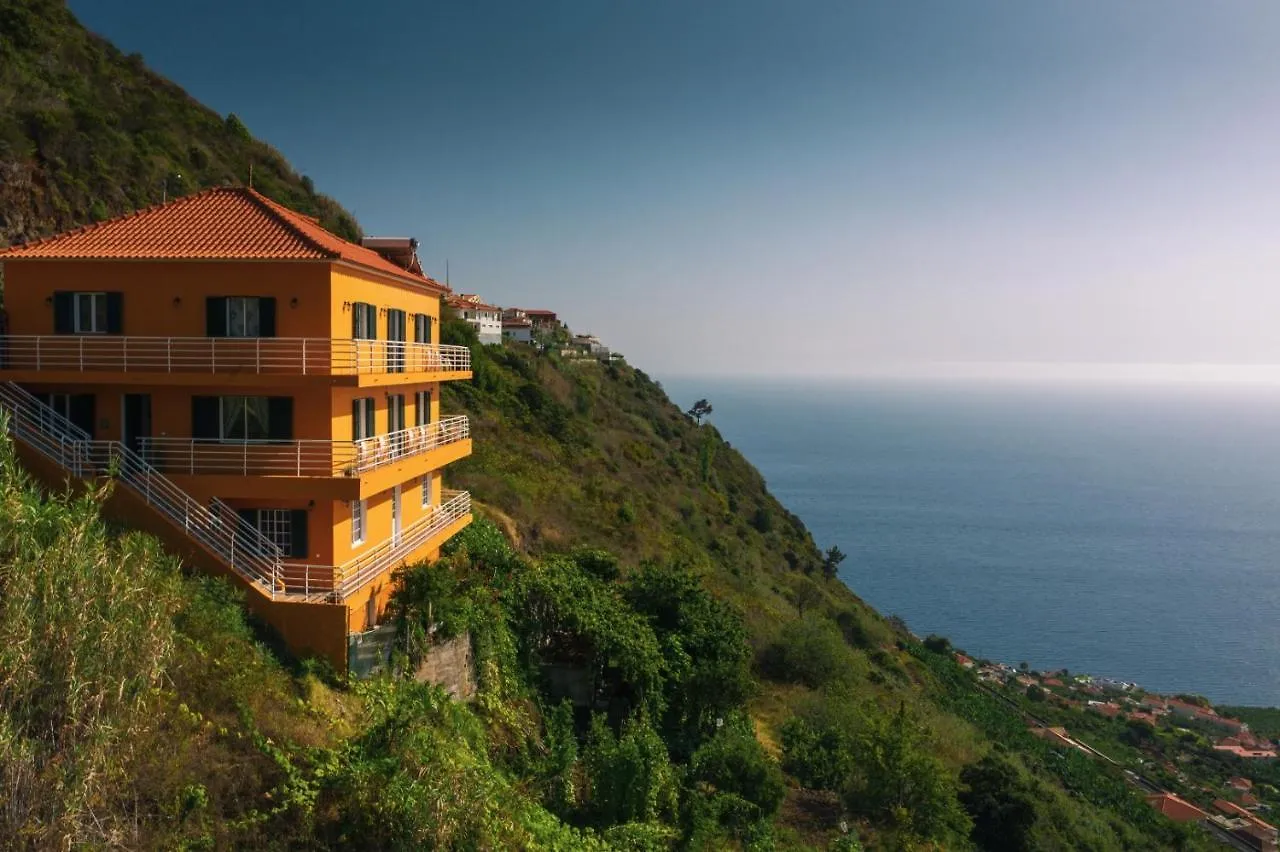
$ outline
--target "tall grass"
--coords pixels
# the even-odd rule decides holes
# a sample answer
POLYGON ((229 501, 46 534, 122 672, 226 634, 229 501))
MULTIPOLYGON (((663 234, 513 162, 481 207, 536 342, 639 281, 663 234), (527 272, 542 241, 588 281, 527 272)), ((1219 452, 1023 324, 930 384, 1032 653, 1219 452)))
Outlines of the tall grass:
POLYGON ((39 846, 117 843, 126 829, 111 791, 127 770, 130 746, 150 723, 148 703, 156 693, 174 642, 173 615, 179 604, 180 582, 174 561, 162 553, 154 540, 135 533, 114 537, 99 518, 98 507, 107 491, 74 490, 52 495, 42 494, 19 467, 12 441, 0 439, 0 791, 0 836, 39 846))

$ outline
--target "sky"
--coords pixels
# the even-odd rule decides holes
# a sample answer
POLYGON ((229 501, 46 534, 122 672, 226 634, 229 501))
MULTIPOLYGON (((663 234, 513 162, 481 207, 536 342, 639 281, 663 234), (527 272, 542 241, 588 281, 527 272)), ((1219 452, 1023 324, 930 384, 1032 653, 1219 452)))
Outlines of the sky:
POLYGON ((595 333, 634 364, 656 375, 820 375, 1074 365, 1197 365, 1280 364, 1280 5, 1271 0, 1035 0, 697 0, 480 0, 292 3, 238 0, 71 2, 82 21, 222 113, 232 112, 356 215, 368 234, 416 236, 429 271, 493 302, 557 310, 575 331, 595 333))

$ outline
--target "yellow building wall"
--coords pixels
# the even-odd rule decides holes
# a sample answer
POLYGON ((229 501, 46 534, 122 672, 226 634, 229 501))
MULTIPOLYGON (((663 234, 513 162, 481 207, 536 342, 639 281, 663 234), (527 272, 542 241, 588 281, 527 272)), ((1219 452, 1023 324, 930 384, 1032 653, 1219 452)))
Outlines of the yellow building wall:
MULTIPOLYGON (((134 336, 179 337, 205 337, 207 296, 275 296, 277 337, 331 337, 329 262, 123 261, 6 260, 4 300, 12 335, 45 335, 54 334, 54 308, 50 300, 53 292, 63 290, 86 292, 110 291, 123 293, 123 334, 134 336)), ((343 337, 350 338, 350 315, 343 337)))
MULTIPOLYGON (((332 549, 337 556, 336 564, 341 564, 358 557, 388 540, 392 531, 392 488, 366 498, 366 515, 365 536, 362 544, 352 545, 351 502, 335 502, 332 549)), ((415 477, 401 484, 401 530, 405 530, 429 514, 429 510, 423 507, 421 498, 423 477, 415 477)), ((441 502, 443 471, 437 470, 433 472, 431 488, 431 506, 438 508, 441 502)))
POLYGON ((402 393, 405 397, 405 427, 411 429, 416 422, 416 393, 420 391, 431 391, 431 421, 439 420, 442 414, 440 406, 440 382, 425 383, 410 383, 379 387, 335 387, 331 393, 331 433, 334 440, 351 440, 353 434, 352 413, 352 404, 355 399, 372 398, 375 411, 375 432, 379 435, 386 434, 389 430, 388 424, 389 396, 402 393))
POLYGON ((426 314, 434 319, 431 342, 439 343, 440 295, 424 287, 398 282, 374 273, 335 264, 332 269, 331 286, 332 309, 330 313, 331 326, 329 336, 336 338, 351 338, 353 324, 353 303, 362 302, 377 306, 377 339, 386 341, 387 319, 385 308, 404 310, 407 314, 406 339, 413 341, 412 315, 416 313, 426 314))

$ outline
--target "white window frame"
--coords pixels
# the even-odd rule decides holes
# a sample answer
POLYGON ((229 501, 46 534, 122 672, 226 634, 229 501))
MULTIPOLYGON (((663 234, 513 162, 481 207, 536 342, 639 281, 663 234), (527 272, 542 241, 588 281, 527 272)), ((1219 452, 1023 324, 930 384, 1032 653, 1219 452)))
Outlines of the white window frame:
POLYGON ((428 508, 432 506, 432 495, 434 476, 431 472, 422 476, 421 491, 422 508, 428 508))
POLYGON ((257 509, 256 526, 263 535, 280 549, 281 553, 288 554, 293 552, 293 539, 292 512, 288 509, 271 508, 273 509, 257 509))
POLYGON ((355 547, 364 543, 367 536, 367 501, 362 499, 350 502, 351 520, 351 545, 355 547))
POLYGON ((107 314, 107 292, 75 292, 73 300, 73 327, 74 333, 90 334, 106 334, 109 321, 107 314), (84 317, 81 308, 81 300, 87 297, 90 301, 90 309, 88 318, 84 317), (102 326, 97 328, 99 318, 102 326))

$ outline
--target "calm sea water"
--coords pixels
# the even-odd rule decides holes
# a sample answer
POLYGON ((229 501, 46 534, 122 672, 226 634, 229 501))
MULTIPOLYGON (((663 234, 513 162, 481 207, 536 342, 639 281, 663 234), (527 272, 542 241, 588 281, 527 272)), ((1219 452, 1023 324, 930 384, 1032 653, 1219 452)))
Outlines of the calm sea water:
POLYGON ((880 611, 900 615, 918 634, 941 633, 969 651, 989 658, 1134 680, 1159 692, 1194 691, 1224 703, 1280 704, 1280 386, 1041 386, 980 383, 866 382, 772 384, 680 379, 663 383, 682 406, 704 396, 714 404, 713 423, 762 471, 775 495, 809 526, 821 547, 836 544, 849 555, 840 576, 880 611))

